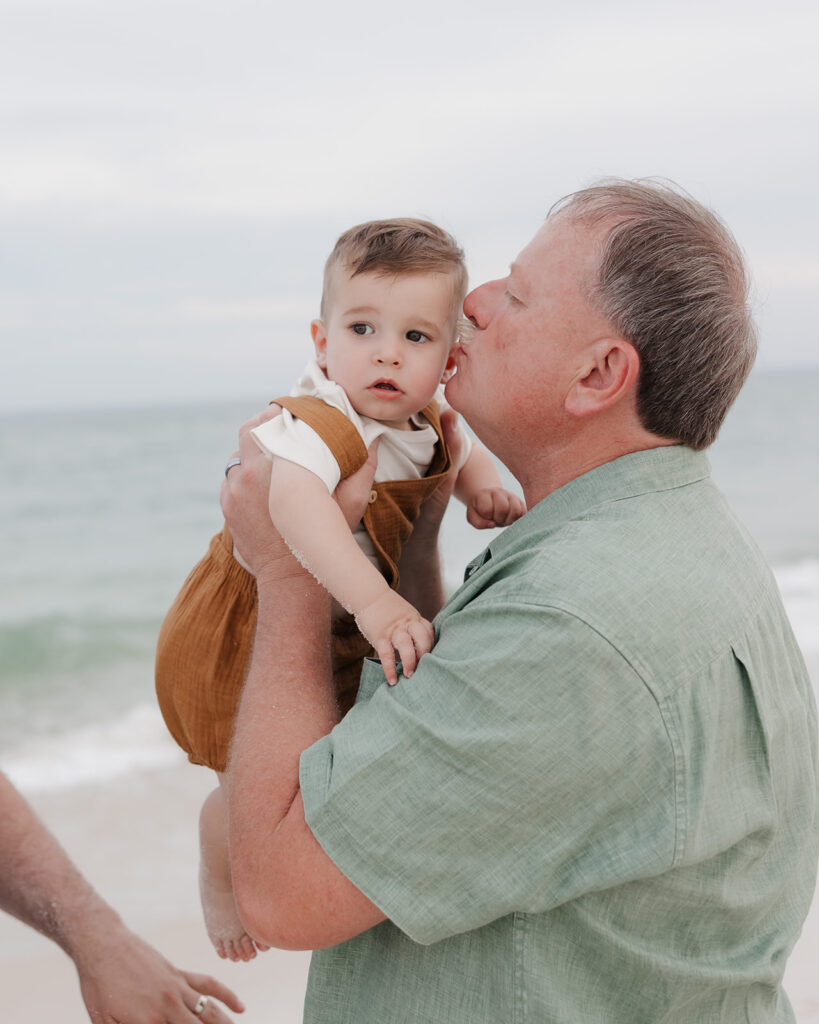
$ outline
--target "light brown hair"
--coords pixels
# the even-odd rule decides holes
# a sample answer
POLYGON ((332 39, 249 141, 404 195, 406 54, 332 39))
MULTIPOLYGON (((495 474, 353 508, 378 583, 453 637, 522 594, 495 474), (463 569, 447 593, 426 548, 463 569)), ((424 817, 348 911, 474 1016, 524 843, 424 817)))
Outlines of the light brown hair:
POLYGON ((595 280, 588 283, 587 296, 592 307, 602 314, 620 335, 633 344, 640 358, 637 404, 642 425, 653 434, 702 450, 714 442, 725 416, 750 372, 757 351, 757 335, 750 308, 750 282, 741 251, 729 230, 714 213, 674 186, 652 180, 626 181, 611 178, 569 196, 557 203, 548 214, 566 216, 590 225, 607 224, 595 280))
POLYGON ((332 270, 341 265, 352 277, 365 273, 384 275, 396 275, 426 273, 445 273, 453 277, 453 304, 462 303, 467 287, 467 275, 463 250, 449 233, 431 222, 412 218, 369 221, 350 228, 339 237, 325 264, 321 311, 324 318, 332 270))

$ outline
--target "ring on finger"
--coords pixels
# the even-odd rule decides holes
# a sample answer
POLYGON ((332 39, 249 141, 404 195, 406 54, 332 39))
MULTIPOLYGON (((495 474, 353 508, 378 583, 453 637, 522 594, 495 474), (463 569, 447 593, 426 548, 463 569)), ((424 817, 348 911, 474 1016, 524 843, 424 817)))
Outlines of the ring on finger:
POLYGON ((198 999, 194 1007, 191 1012, 196 1016, 201 1016, 206 1008, 209 1002, 208 998, 200 994, 198 999))

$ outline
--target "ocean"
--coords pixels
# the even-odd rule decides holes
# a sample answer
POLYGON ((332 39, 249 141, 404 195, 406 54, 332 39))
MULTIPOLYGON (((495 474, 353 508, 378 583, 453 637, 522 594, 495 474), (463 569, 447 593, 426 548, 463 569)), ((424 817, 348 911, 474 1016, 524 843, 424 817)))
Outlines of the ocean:
MULTIPOLYGON (((0 414, 0 579, 0 765, 25 790, 59 789, 184 759, 166 734, 153 697, 153 653, 159 625, 180 584, 221 524, 218 496, 225 460, 234 448, 237 426, 266 403, 266 393, 243 402, 0 414)), ((754 535, 773 566, 797 636, 806 656, 819 653, 819 405, 819 370, 754 372, 710 453, 714 476, 754 535)), ((466 525, 462 507, 454 501, 445 520, 443 545, 448 583, 454 588, 467 561, 481 550, 489 538, 466 525)))

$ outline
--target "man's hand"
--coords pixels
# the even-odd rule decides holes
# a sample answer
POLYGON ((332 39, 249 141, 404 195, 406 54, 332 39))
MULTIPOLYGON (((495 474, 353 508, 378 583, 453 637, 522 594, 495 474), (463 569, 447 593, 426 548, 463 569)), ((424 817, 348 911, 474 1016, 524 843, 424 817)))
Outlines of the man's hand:
POLYGON ((473 496, 467 508, 467 520, 474 527, 478 529, 484 529, 507 526, 515 521, 526 513, 526 507, 521 497, 501 487, 481 489, 473 496))
POLYGON ((96 944, 94 957, 76 957, 82 996, 91 1021, 95 1024, 145 1024, 150 1021, 166 1021, 172 1024, 188 1024, 195 1019, 208 1024, 230 1024, 231 1019, 213 999, 218 999, 235 1012, 242 1012, 243 1005, 230 989, 209 976, 178 970, 151 947, 123 928, 123 935, 109 934, 96 944), (209 998, 204 1011, 196 1017, 191 1013, 202 995, 209 998))
POLYGON ((411 676, 421 656, 431 650, 434 640, 434 632, 430 622, 420 616, 413 606, 392 590, 386 588, 384 594, 356 614, 356 624, 375 650, 382 663, 387 681, 391 686, 396 684, 397 676, 394 652, 397 650, 402 662, 403 672, 406 677, 411 676))
MULTIPOLYGON (((271 462, 260 450, 250 435, 252 429, 280 414, 281 407, 273 403, 265 410, 242 425, 239 434, 239 449, 233 454, 241 459, 241 464, 230 469, 222 485, 221 496, 222 510, 234 540, 234 557, 255 576, 265 566, 288 577, 304 571, 293 559, 289 568, 290 551, 271 522, 269 504, 271 462)), ((378 438, 368 451, 368 459, 356 473, 339 483, 334 495, 352 532, 358 524, 366 508, 377 464, 378 438)))
POLYGON ((334 493, 334 497, 344 515, 350 529, 354 532, 362 518, 367 507, 377 466, 378 452, 380 437, 377 437, 368 450, 368 458, 361 468, 350 476, 340 481, 334 493))
POLYGON ((239 450, 233 454, 241 458, 241 464, 229 470, 222 485, 221 494, 222 510, 234 540, 234 556, 257 577, 262 572, 269 572, 287 579, 306 572, 291 555, 289 550, 271 522, 268 505, 270 484, 271 462, 260 450, 249 433, 253 428, 281 413, 281 407, 273 405, 245 423, 239 430, 239 450))

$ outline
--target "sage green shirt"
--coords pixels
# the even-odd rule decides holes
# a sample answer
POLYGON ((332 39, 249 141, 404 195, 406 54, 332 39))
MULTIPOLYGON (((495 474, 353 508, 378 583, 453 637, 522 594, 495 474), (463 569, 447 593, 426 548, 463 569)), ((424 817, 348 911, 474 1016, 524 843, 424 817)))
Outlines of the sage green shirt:
POLYGON ((366 664, 359 702, 343 722, 301 756, 301 783, 309 826, 333 861, 390 919, 340 946, 314 953, 304 1019, 315 1024, 491 1024, 792 1021, 792 1011, 780 985, 784 965, 809 907, 817 866, 817 767, 815 707, 809 680, 770 571, 710 480, 707 458, 681 446, 631 454, 594 470, 554 492, 492 542, 435 622, 439 639, 412 678, 388 689, 377 664, 366 664))

